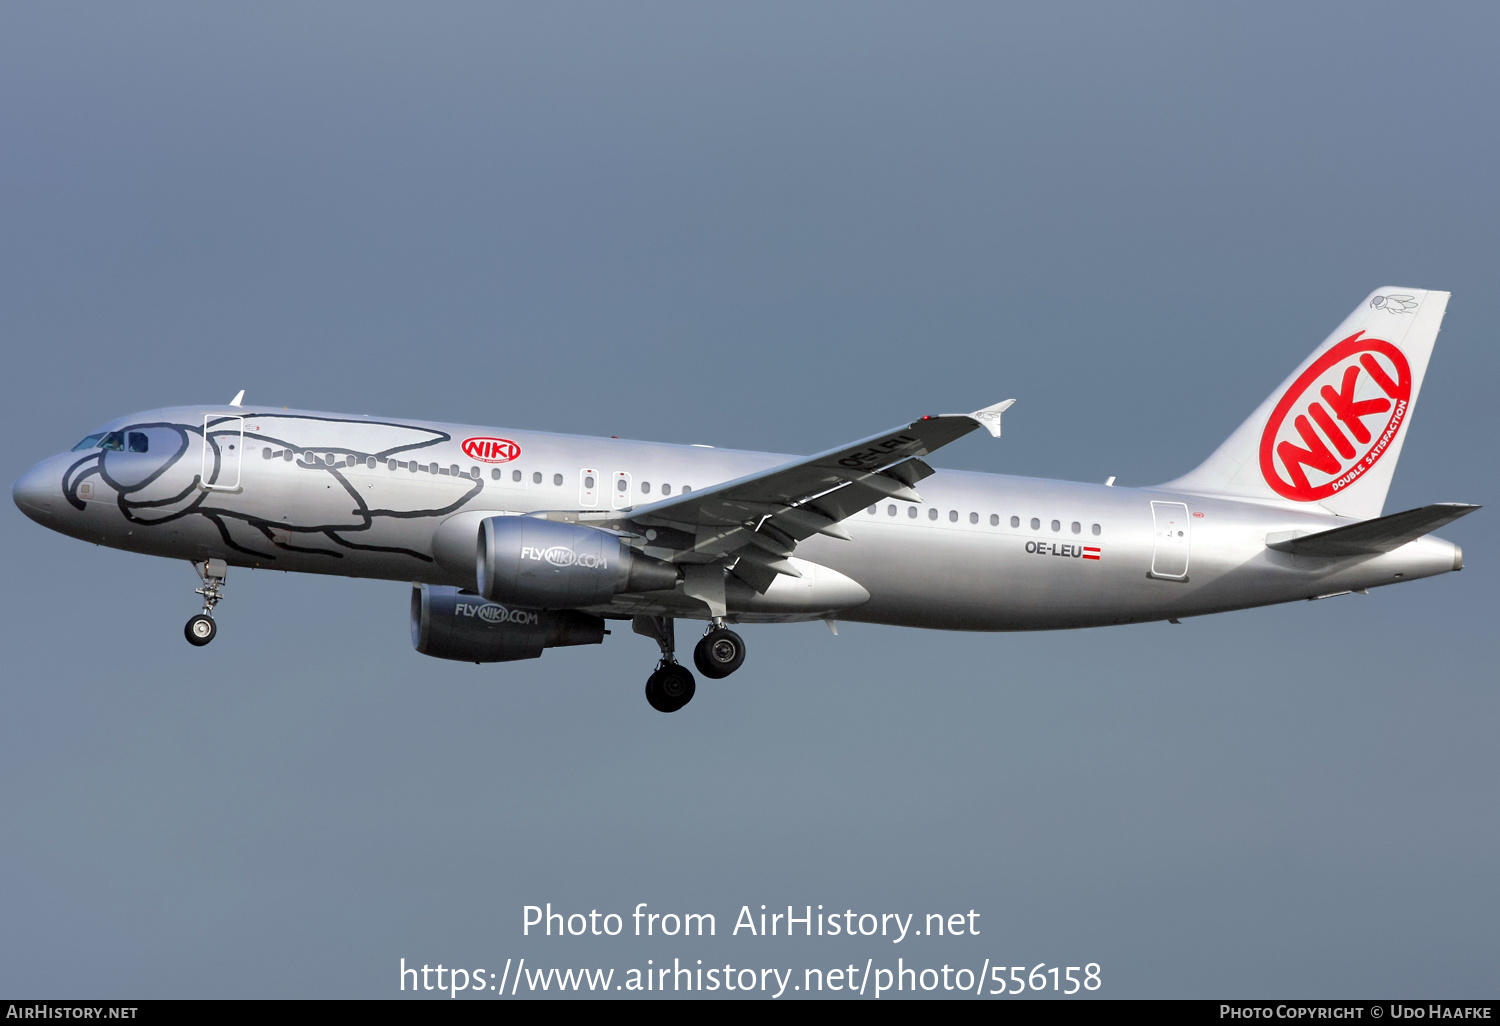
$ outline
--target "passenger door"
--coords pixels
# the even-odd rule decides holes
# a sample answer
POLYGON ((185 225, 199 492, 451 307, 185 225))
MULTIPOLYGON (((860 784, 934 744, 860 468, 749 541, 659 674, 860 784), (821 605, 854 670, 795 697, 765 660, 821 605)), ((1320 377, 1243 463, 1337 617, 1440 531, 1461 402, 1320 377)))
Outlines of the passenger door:
POLYGON ((1190 519, 1187 506, 1182 503, 1153 501, 1151 505, 1154 525, 1154 536, 1151 575, 1160 578, 1179 580, 1186 579, 1189 561, 1190 533, 1190 519))
POLYGON ((244 443, 244 417, 205 413, 200 471, 200 485, 204 490, 237 492, 241 490, 241 474, 244 443))

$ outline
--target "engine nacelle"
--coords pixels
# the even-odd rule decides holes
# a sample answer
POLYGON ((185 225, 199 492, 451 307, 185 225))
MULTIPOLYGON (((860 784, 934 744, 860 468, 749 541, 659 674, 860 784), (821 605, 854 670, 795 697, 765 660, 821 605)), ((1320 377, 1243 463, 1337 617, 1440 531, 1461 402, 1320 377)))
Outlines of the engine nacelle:
POLYGON ((572 610, 556 611, 512 608, 450 586, 422 585, 413 587, 411 607, 411 630, 414 647, 421 653, 439 658, 476 662, 498 662, 540 657, 544 648, 601 643, 605 632, 604 619, 572 610))
POLYGON ((619 536, 581 525, 520 516, 486 518, 479 527, 476 573, 479 592, 489 600, 545 609, 563 609, 608 604, 617 593, 672 590, 679 579, 677 566, 635 553, 619 536))

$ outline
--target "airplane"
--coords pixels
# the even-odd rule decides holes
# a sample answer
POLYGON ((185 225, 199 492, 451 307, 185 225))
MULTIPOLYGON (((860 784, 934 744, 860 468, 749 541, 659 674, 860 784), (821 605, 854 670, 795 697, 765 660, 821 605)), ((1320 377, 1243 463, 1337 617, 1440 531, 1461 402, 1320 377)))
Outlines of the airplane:
POLYGON ((661 656, 644 689, 652 708, 679 711, 695 696, 695 676, 676 659, 675 621, 707 622, 692 656, 703 677, 720 680, 742 667, 746 644, 729 625, 825 620, 969 631, 1044 630, 1159 621, 1344 594, 1463 569, 1462 549, 1430 533, 1480 507, 1446 502, 1382 516, 1383 506, 1449 297, 1445 292, 1388 287, 1372 293, 1198 468, 1161 486, 1133 488, 934 469, 930 454, 981 427, 998 439, 1010 399, 967 414, 934 415, 809 456, 244 406, 243 391, 229 403, 154 410, 113 420, 27 472, 12 488, 16 506, 43 526, 85 541, 194 563, 204 607, 184 627, 193 646, 211 643, 230 565, 411 582, 410 625, 416 651, 438 658, 485 663, 537 658, 548 648, 601 643, 612 620, 656 641, 661 656))

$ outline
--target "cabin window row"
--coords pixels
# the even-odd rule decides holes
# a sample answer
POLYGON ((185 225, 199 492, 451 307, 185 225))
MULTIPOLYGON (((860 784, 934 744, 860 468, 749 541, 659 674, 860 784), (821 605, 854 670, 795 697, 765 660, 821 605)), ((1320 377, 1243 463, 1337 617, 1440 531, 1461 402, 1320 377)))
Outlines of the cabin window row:
MULTIPOLYGON (((943 513, 936 507, 928 507, 927 518, 931 521, 938 521, 943 513)), ((1078 521, 1072 521, 1067 528, 1071 533, 1077 535, 1083 532, 1083 524, 1078 521)), ((951 508, 946 515, 949 522, 956 523, 960 521, 960 511, 951 508)), ((1052 519, 1049 526, 1052 532, 1061 532, 1064 526, 1062 520, 1052 519)), ((1031 517, 1028 525, 1033 530, 1041 530, 1043 522, 1041 518, 1031 517)), ((917 519, 920 515, 917 506, 908 506, 906 513, 908 519, 917 519)), ((990 526, 997 527, 1001 525, 1001 517, 997 514, 989 514, 988 521, 990 526)), ((896 504, 887 504, 886 509, 887 516, 896 517, 900 511, 896 504)), ((971 511, 967 517, 969 524, 980 524, 980 513, 971 511)), ((1012 515, 1009 519, 1010 528, 1020 528, 1022 523, 1021 517, 1012 515)), ((1101 536, 1102 530, 1101 524, 1094 523, 1089 526, 1092 536, 1101 536)), ((871 515, 879 515, 879 504, 868 507, 867 513, 871 515)))
MULTIPOLYGON (((623 494, 629 490, 629 483, 625 477, 616 479, 616 490, 623 494)), ((513 483, 522 483, 525 476, 520 469, 511 469, 510 478, 513 483)), ((592 490, 597 486, 593 475, 586 475, 582 482, 585 489, 592 490)), ((673 486, 669 483, 659 484, 660 493, 663 497, 673 495, 673 486)), ((492 468, 491 473, 492 480, 499 481, 504 478, 504 471, 500 468, 492 468)), ((651 494, 653 485, 648 481, 642 481, 639 486, 642 494, 651 494)), ((532 484, 541 484, 544 476, 539 472, 532 472, 531 477, 532 484)), ((565 482, 562 474, 554 474, 553 484, 560 486, 565 482)), ((691 492, 691 486, 683 486, 681 490, 682 495, 691 492)))
MULTIPOLYGON (((476 465, 465 470, 456 464, 444 467, 439 464, 390 459, 385 461, 389 470, 405 470, 445 476, 467 477, 480 481, 483 471, 476 465)), ((332 453, 320 454, 309 452, 303 454, 310 465, 333 469, 356 466, 362 462, 370 469, 376 469, 380 462, 375 456, 362 457, 332 453)), ((278 458, 291 462, 297 454, 293 449, 277 450, 267 446, 263 451, 263 457, 268 460, 278 458)), ((513 469, 510 474, 511 482, 522 483, 526 477, 520 469, 513 469)), ((555 472, 551 477, 551 483, 559 488, 565 484, 565 475, 555 472)), ((665 497, 673 495, 673 486, 669 483, 661 483, 658 492, 665 497)), ((531 484, 541 485, 544 480, 544 473, 537 471, 530 474, 531 484)), ((584 488, 591 490, 597 485, 592 475, 586 475, 583 481, 584 488)), ((491 470, 491 480, 501 481, 505 474, 499 467, 491 470)), ((629 484, 623 477, 616 482, 617 490, 623 493, 628 490, 629 484)), ((641 482, 640 489, 643 494, 650 494, 652 490, 651 482, 641 482)), ((144 452, 144 435, 131 434, 132 441, 139 436, 141 448, 130 450, 144 452)), ((688 494, 692 490, 690 486, 681 486, 680 494, 688 494)))
MULTIPOLYGON (((456 464, 443 466, 435 462, 426 463, 389 459, 384 461, 388 470, 406 470, 413 473, 421 472, 444 476, 465 477, 477 480, 481 478, 480 467, 472 466, 466 470, 456 464)), ((374 456, 363 457, 331 453, 304 452, 305 466, 333 469, 350 468, 363 464, 369 469, 376 469, 381 461, 374 456)), ((263 457, 268 460, 279 458, 289 462, 295 459, 297 453, 294 449, 276 450, 268 447, 263 450, 263 457)), ((561 484, 561 474, 557 482, 561 484)))

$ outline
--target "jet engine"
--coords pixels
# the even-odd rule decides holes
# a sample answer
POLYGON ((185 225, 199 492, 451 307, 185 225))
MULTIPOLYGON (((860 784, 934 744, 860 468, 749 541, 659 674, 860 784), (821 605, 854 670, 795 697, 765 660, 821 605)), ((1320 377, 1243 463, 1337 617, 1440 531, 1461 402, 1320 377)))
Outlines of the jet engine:
POLYGON ((414 647, 421 653, 439 658, 473 662, 499 662, 540 657, 544 648, 601 643, 605 632, 604 619, 572 610, 551 611, 508 607, 454 587, 421 584, 413 587, 411 606, 411 630, 414 647))
POLYGON ((563 609, 608 604, 618 593, 671 590, 679 579, 677 566, 635 552, 617 535, 585 526, 524 516, 489 517, 479 525, 476 576, 479 593, 490 600, 546 609, 563 609))

